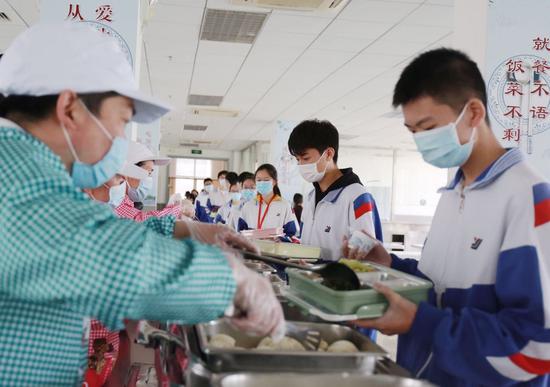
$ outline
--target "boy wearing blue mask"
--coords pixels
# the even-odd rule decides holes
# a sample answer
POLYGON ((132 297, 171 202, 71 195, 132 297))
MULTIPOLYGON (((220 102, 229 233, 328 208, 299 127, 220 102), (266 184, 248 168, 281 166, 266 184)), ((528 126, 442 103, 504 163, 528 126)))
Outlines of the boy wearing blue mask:
POLYGON ((458 172, 449 185, 441 189, 441 198, 420 261, 397 258, 378 246, 371 251, 352 255, 386 265, 404 272, 429 278, 435 284, 429 300, 417 306, 384 286, 376 286, 386 297, 390 305, 385 315, 378 319, 358 322, 362 326, 377 329, 388 334, 400 334, 396 361, 414 375, 444 386, 548 386, 550 382, 550 220, 550 184, 534 172, 528 165, 519 149, 505 149, 499 143, 489 125, 485 84, 475 63, 463 53, 448 49, 439 49, 423 53, 405 68, 395 88, 393 106, 402 106, 406 126, 412 133, 418 149, 425 161, 439 168, 459 167, 458 172))
POLYGON ((239 175, 238 179, 241 189, 242 200, 244 204, 245 203, 255 198, 256 198, 257 194, 254 174, 250 172, 243 172, 239 175))

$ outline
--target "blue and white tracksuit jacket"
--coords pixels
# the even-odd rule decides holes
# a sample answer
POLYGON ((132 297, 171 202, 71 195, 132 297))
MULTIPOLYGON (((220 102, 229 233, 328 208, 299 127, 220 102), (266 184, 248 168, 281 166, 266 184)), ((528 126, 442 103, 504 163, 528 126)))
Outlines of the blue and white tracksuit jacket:
POLYGON ((210 215, 213 207, 212 206, 209 194, 205 192, 201 192, 198 196, 195 201, 195 207, 196 217, 200 222, 207 223, 213 223, 213 219, 210 215))
POLYGON ((512 149, 496 161, 470 186, 463 188, 461 170, 450 185, 444 188, 420 262, 393 257, 392 267, 405 272, 426 277, 433 281, 434 289, 429 302, 421 303, 411 329, 407 334, 399 337, 397 362, 415 375, 443 386, 550 386, 550 275, 550 184, 531 170, 518 149, 512 149))
POLYGON ((235 230, 238 230, 240 216, 242 209, 246 203, 242 201, 237 203, 235 203, 231 200, 220 208, 215 219, 214 218, 214 223, 219 224, 224 224, 230 227, 235 230))

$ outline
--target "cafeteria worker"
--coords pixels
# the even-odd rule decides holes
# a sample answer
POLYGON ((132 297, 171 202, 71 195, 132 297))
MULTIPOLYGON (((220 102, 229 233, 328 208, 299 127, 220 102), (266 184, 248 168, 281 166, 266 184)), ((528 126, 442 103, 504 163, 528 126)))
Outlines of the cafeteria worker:
POLYGON ((209 321, 238 310, 243 312, 230 320, 239 328, 280 337, 284 327, 282 311, 267 281, 244 267, 238 256, 201 242, 236 245, 253 250, 235 232, 204 229, 213 226, 178 222, 172 217, 152 218, 141 224, 116 217, 109 207, 90 200, 82 189, 99 187, 115 176, 126 158, 128 142, 124 136, 124 128, 130 121, 152 122, 169 111, 165 105, 139 92, 131 67, 115 40, 81 23, 66 22, 55 24, 38 24, 22 32, 6 51, 0 63, 0 173, 0 361, 0 386, 44 385, 79 385, 86 365, 86 321, 95 317, 111 330, 122 329, 124 319, 175 320, 187 324, 209 321))

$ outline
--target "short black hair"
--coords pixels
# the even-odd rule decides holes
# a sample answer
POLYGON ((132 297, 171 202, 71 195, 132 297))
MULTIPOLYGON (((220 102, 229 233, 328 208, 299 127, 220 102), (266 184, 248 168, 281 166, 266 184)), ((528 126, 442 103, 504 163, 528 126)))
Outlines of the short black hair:
MULTIPOLYGON (((59 97, 58 93, 53 95, 38 96, 18 95, 0 96, 0 117, 26 121, 35 122, 45 119, 54 112, 59 97)), ((119 95, 118 93, 112 91, 100 93, 89 93, 79 94, 78 96, 93 114, 98 115, 102 104, 105 99, 119 95)))
POLYGON ((208 182, 212 182, 211 183, 214 181, 210 178, 205 178, 203 181, 204 184, 208 182))
MULTIPOLYGON (((481 99, 487 111, 487 93, 485 83, 477 64, 464 53, 457 50, 446 48, 439 48, 421 54, 412 61, 403 71, 395 87, 392 105, 396 107, 406 104, 421 97, 427 96, 433 98, 436 102, 450 106, 458 115, 470 98, 476 98, 481 99)), ((488 112, 485 120, 489 124, 488 112)))
POLYGON ((338 159, 339 139, 339 134, 337 129, 331 122, 324 120, 304 120, 294 128, 288 140, 288 147, 291 154, 295 156, 299 155, 309 148, 313 148, 317 150, 322 154, 329 146, 335 150, 334 161, 336 163, 338 159))
POLYGON ((302 204, 303 202, 303 195, 299 193, 295 193, 293 199, 294 204, 302 204))
POLYGON ((227 172, 226 176, 226 180, 227 180, 230 186, 238 183, 238 177, 237 173, 233 172, 227 172))
POLYGON ((226 170, 222 170, 220 171, 219 171, 217 176, 218 180, 222 175, 227 175, 228 171, 226 170))
POLYGON ((243 184, 246 180, 255 180, 255 177, 253 173, 245 171, 246 172, 242 172, 238 177, 238 179, 239 183, 243 184))

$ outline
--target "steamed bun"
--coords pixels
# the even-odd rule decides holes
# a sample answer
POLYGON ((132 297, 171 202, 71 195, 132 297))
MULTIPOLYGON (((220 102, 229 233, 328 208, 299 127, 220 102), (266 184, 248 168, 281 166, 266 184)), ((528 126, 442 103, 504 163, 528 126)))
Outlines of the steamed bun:
POLYGON ((228 335, 224 334, 216 334, 210 339, 209 346, 217 348, 227 349, 234 348, 236 343, 236 340, 232 337, 228 335))
POLYGON ((326 340, 321 339, 318 350, 320 352, 326 352, 329 346, 328 342, 324 341, 326 340))
POLYGON ((274 342, 271 337, 267 337, 261 340, 256 349, 264 350, 268 350, 291 351, 307 351, 302 344, 296 340, 290 337, 285 336, 282 340, 278 342, 274 342))
POLYGON ((351 342, 347 340, 340 340, 333 343, 328 347, 327 352, 344 353, 350 353, 359 352, 358 348, 351 342))

